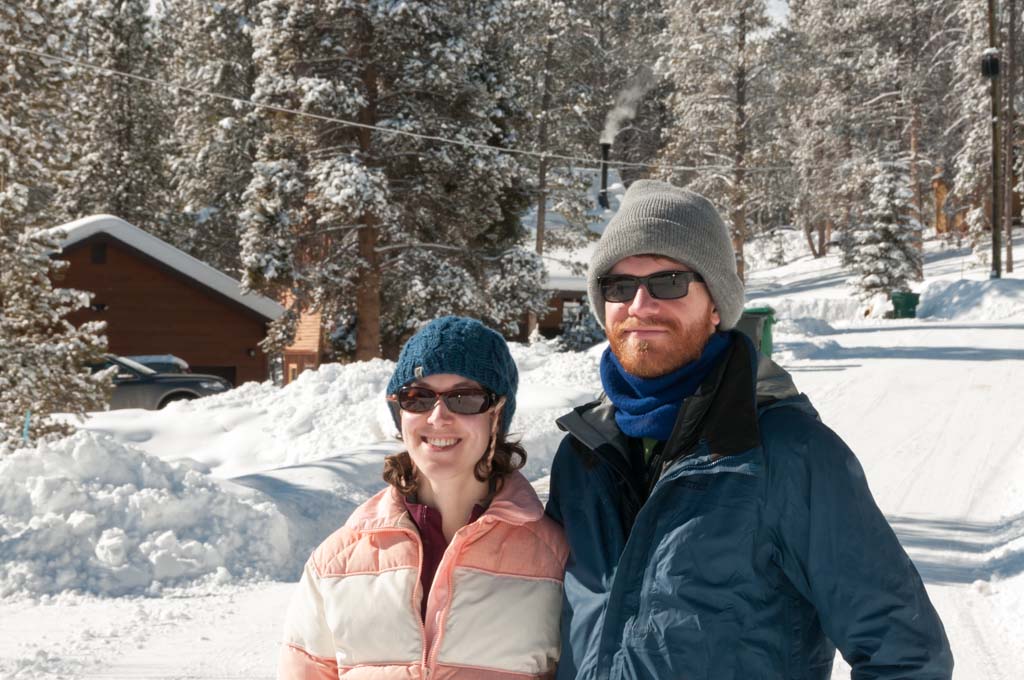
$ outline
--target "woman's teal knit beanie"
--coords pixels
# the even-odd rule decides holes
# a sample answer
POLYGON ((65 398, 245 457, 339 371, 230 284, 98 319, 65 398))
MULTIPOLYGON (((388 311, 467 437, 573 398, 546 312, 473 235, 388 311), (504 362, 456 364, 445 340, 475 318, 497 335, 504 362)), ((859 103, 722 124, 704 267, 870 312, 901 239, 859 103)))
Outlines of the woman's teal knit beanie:
MULTIPOLYGON (((467 317, 446 316, 431 321, 407 341, 402 349, 394 372, 387 386, 387 395, 396 394, 400 388, 413 381, 437 374, 454 374, 473 380, 498 395, 506 398, 502 422, 502 432, 507 433, 516 408, 516 394, 518 383, 518 372, 504 338, 478 321, 467 317)), ((399 411, 393 408, 392 413, 397 427, 401 430, 399 411)))

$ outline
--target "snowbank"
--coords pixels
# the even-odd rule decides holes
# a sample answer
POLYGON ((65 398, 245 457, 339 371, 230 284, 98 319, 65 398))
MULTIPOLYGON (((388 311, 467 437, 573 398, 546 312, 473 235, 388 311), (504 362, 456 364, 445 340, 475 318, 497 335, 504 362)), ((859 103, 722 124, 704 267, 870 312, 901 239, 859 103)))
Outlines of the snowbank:
POLYGON ((61 440, 17 451, 0 459, 0 562, 5 566, 0 576, 0 598, 16 594, 49 594, 69 590, 105 595, 159 592, 163 587, 206 581, 222 583, 241 578, 277 577, 292 560, 286 523, 274 505, 224 491, 203 470, 184 464, 170 464, 96 433, 83 431, 61 440))
POLYGON ((520 383, 517 398, 517 411, 510 427, 513 438, 519 438, 526 449, 528 457, 523 472, 532 481, 549 474, 551 461, 564 434, 554 423, 557 418, 571 411, 573 407, 595 399, 600 392, 599 359, 606 342, 582 352, 556 352, 548 342, 540 341, 530 345, 511 343, 509 348, 520 372, 520 383))
POLYGON ((795 297, 761 298, 748 303, 747 307, 766 305, 774 309, 776 321, 788 320, 800 323, 820 323, 827 327, 833 324, 847 325, 864 321, 882 319, 893 309, 892 304, 884 293, 865 300, 860 298, 852 289, 847 297, 795 297))
POLYGON ((1004 320, 1016 317, 1024 318, 1024 280, 1007 278, 995 280, 978 280, 934 281, 927 284, 922 291, 917 313, 918 318, 983 321, 988 320, 1004 320))
POLYGON ((340 452, 393 438, 394 428, 382 395, 395 363, 377 358, 371 361, 348 364, 325 364, 315 371, 305 371, 293 382, 282 388, 270 383, 248 383, 234 390, 199 400, 175 402, 161 411, 123 410, 91 414, 85 428, 109 434, 122 443, 129 443, 165 460, 193 459, 209 467, 219 477, 232 477, 325 458, 340 452))

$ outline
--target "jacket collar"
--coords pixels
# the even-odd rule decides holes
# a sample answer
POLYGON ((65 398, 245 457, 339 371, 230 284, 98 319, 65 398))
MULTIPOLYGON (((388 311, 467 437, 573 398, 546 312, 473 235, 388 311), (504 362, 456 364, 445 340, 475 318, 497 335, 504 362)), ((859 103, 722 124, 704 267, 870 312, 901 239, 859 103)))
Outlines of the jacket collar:
POLYGON ((701 439, 705 439, 714 457, 734 455, 758 446, 760 441, 755 401, 756 367, 753 345, 741 334, 734 331, 732 344, 728 353, 694 395, 682 402, 672 435, 667 443, 665 460, 674 460, 689 454, 701 439))
POLYGON ((544 507, 531 484, 521 472, 515 471, 505 477, 502 487, 484 512, 483 517, 490 517, 512 524, 520 525, 540 520, 544 514, 544 507))
MULTIPOLYGON (((495 496, 481 518, 491 517, 499 521, 519 525, 538 520, 543 516, 544 509, 531 484, 520 472, 516 471, 506 476, 501 489, 495 496)), ((364 531, 378 529, 399 528, 416 530, 400 494, 395 488, 389 485, 356 509, 344 525, 351 529, 364 531)))
POLYGON ((628 449, 628 438, 619 430, 614 418, 615 408, 603 391, 598 400, 576 407, 569 413, 557 419, 556 424, 561 430, 569 433, 588 449, 595 450, 608 445, 618 451, 625 459, 628 449))

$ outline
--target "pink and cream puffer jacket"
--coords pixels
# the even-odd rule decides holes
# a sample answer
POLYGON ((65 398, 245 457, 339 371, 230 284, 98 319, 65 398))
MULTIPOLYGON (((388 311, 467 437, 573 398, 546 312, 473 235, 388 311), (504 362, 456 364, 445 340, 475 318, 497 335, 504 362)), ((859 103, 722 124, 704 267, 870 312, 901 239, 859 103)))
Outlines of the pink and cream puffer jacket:
POLYGON ((457 531, 443 556, 429 594, 425 622, 421 619, 422 587, 420 581, 423 542, 397 491, 390 486, 357 508, 344 526, 325 540, 311 555, 289 607, 278 669, 278 680, 521 680, 553 677, 558 657, 562 583, 567 547, 560 527, 544 515, 541 503, 526 478, 516 471, 507 477, 502 488, 479 519, 457 531))

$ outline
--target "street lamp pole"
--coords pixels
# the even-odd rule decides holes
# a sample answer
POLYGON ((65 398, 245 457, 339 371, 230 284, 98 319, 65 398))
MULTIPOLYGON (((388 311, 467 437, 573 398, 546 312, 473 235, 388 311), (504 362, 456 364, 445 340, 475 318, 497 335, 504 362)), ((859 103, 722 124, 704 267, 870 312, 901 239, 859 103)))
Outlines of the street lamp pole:
POLYGON ((1002 168, 1000 135, 1001 129, 1000 121, 1001 113, 1000 61, 996 15, 996 0, 988 0, 989 26, 989 37, 990 47, 984 52, 982 60, 982 74, 991 80, 992 170, 992 196, 991 219, 992 247, 992 267, 989 279, 1001 279, 1000 229, 1002 225, 1001 214, 1002 206, 1000 198, 1001 194, 1001 172, 1002 168))

